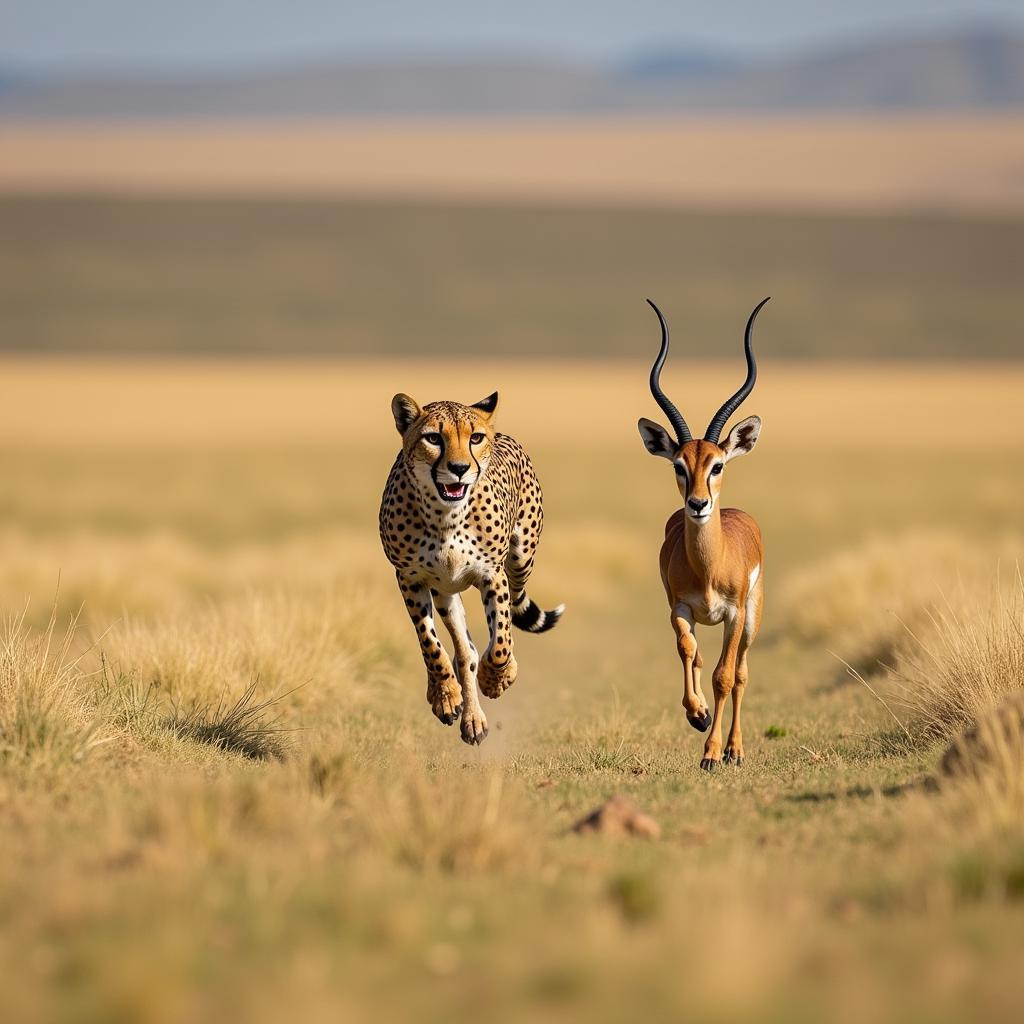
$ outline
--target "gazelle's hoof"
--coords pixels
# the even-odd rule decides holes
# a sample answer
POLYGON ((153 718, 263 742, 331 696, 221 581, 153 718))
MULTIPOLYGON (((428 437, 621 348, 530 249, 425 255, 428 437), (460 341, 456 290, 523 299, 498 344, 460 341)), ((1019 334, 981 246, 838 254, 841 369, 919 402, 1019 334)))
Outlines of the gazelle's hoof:
POLYGON ((700 761, 700 768, 710 773, 721 763, 721 761, 706 757, 700 761))
POLYGON ((744 760, 743 755, 729 750, 726 750, 723 756, 723 764, 734 764, 737 766, 742 766, 744 760))
POLYGON ((704 709, 702 716, 696 717, 691 717, 687 714, 687 720, 692 727, 698 731, 705 732, 710 728, 712 721, 712 717, 708 709, 704 709))

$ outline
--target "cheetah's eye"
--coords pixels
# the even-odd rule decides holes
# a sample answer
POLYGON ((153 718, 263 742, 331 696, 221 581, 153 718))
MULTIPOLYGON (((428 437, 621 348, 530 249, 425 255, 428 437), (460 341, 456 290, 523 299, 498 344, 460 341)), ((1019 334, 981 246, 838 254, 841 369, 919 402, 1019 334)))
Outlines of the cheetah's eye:
POLYGON ((470 440, 472 444, 479 444, 483 442, 486 436, 484 433, 476 432, 471 435, 470 440))
POLYGON ((423 435, 423 440, 432 445, 439 446, 442 444, 442 438, 440 434, 436 433, 428 433, 423 435))

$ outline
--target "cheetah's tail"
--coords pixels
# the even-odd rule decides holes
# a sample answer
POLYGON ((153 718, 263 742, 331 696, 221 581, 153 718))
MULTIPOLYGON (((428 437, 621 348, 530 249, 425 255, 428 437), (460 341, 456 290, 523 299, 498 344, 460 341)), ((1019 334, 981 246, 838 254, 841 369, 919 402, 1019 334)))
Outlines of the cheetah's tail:
POLYGON ((528 597, 524 591, 512 606, 512 621, 515 626, 524 631, 537 634, 546 632, 551 629, 557 624, 565 610, 565 604, 560 604, 554 609, 547 611, 542 610, 537 604, 528 597))

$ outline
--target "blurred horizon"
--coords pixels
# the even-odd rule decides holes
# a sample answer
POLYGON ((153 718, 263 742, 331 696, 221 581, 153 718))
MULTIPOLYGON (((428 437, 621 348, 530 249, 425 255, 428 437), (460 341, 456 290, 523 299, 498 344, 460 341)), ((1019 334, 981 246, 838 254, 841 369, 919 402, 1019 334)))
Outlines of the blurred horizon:
POLYGON ((26 72, 140 70, 183 71, 237 70, 328 59, 500 58, 513 54, 606 63, 624 62, 641 53, 681 49, 738 58, 768 58, 873 41, 882 37, 969 30, 1024 31, 1024 14, 1015 0, 866 0, 862 4, 826 7, 808 0, 793 0, 773 6, 770 19, 756 0, 742 0, 714 8, 700 3, 639 0, 627 6, 605 0, 524 1, 512 8, 496 3, 448 0, 426 6, 404 0, 380 8, 348 2, 298 0, 286 6, 254 7, 243 0, 184 0, 172 6, 113 0, 94 0, 86 6, 71 0, 41 0, 31 5, 1 0, 0 66, 26 72))
POLYGON ((974 17, 946 25, 926 23, 896 31, 837 36, 812 46, 748 52, 671 41, 671 36, 600 59, 527 47, 427 50, 414 47, 385 51, 343 49, 300 57, 283 49, 272 56, 240 62, 224 60, 202 65, 107 61, 76 68, 74 61, 30 70, 0 53, 0 119, 246 118, 499 116, 634 116, 693 112, 1024 111, 1024 19, 988 21, 974 17))
POLYGON ((778 297, 759 343, 768 358, 847 360, 1021 358, 1015 310, 1024 258, 1024 11, 1000 0, 871 0, 852 9, 788 0, 770 11, 752 0, 717 7, 660 0, 618 3, 404 3, 380 8, 313 0, 255 10, 238 0, 165 6, 110 0, 85 5, 59 0, 28 5, 0 1, 0 352, 82 354, 412 356, 427 350, 451 355, 619 358, 646 346, 651 331, 642 299, 653 294, 676 314, 691 357, 721 357, 733 325, 766 293, 778 297))

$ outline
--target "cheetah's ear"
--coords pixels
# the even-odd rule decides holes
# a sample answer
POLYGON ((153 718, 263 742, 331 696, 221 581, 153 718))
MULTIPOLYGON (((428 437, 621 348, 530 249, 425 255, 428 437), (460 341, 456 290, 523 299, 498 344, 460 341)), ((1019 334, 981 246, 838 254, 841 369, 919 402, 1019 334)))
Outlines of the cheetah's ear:
POLYGON ((489 420, 492 418, 497 408, 499 396, 497 390, 484 399, 474 404, 472 408, 479 410, 485 414, 489 420))
POLYGON ((399 432, 403 437, 411 425, 422 413, 421 407, 414 399, 402 392, 393 397, 391 405, 396 427, 399 432))

